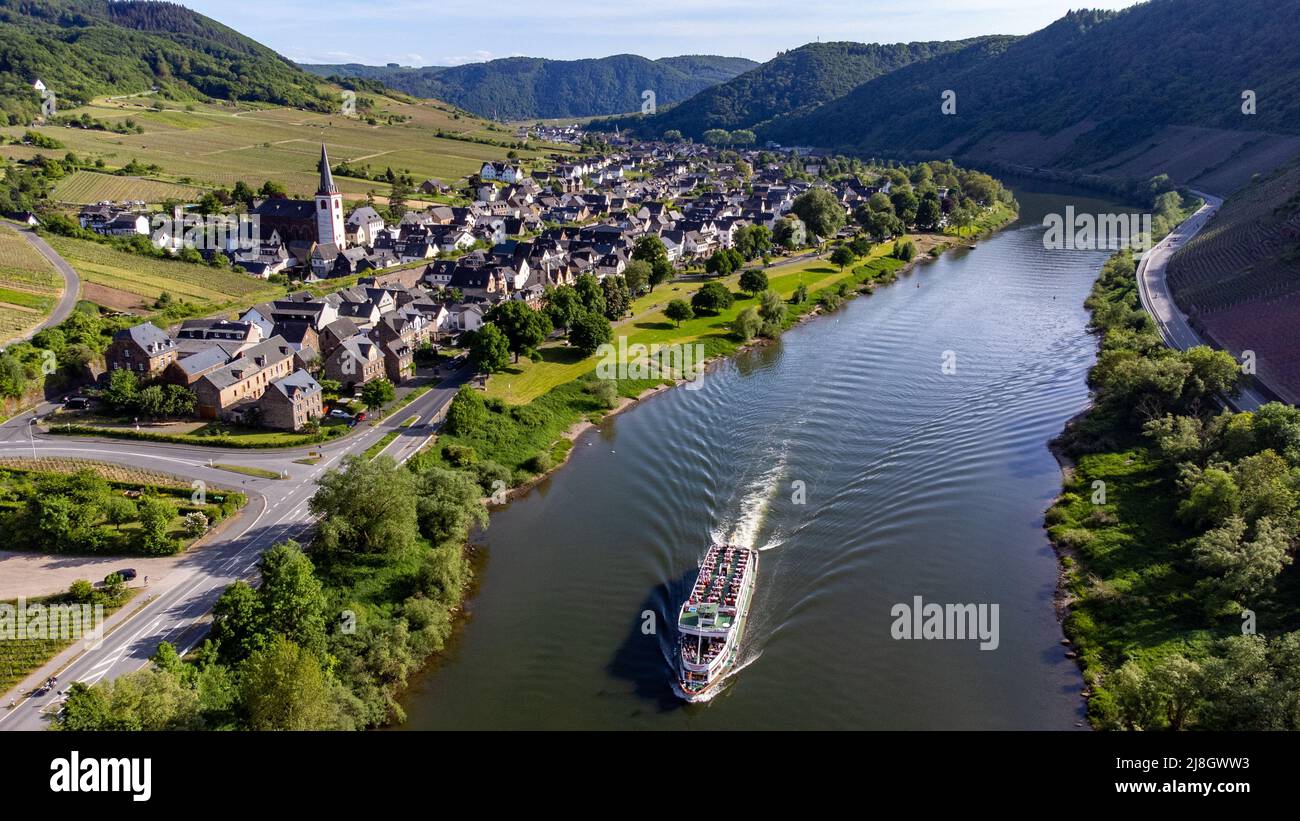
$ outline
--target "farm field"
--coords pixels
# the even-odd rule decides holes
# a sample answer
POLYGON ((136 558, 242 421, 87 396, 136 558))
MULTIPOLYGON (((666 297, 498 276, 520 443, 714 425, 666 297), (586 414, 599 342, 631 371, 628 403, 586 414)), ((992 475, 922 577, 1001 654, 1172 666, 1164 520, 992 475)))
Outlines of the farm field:
POLYGON ((281 295, 283 289, 256 278, 229 270, 171 260, 152 258, 120 251, 92 241, 50 235, 46 240, 80 275, 86 282, 103 286, 138 296, 142 304, 152 303, 165 291, 177 299, 216 309, 232 304, 243 306, 281 295))
MULTIPOLYGON (((382 99, 382 111, 411 118, 406 123, 370 125, 361 119, 289 109, 201 103, 191 111, 176 110, 152 111, 146 98, 109 101, 101 100, 64 113, 77 116, 83 113, 108 123, 129 119, 145 129, 143 134, 128 134, 54 126, 38 129, 66 147, 49 153, 60 157, 69 150, 85 158, 103 158, 109 168, 122 167, 133 159, 162 167, 161 179, 141 179, 136 190, 124 177, 115 194, 92 199, 154 199, 158 185, 173 184, 230 188, 240 179, 257 188, 268 178, 284 184, 291 195, 312 195, 318 183, 317 162, 321 142, 326 144, 333 163, 369 164, 378 171, 408 169, 416 179, 437 178, 451 182, 477 171, 485 160, 505 160, 507 148, 435 136, 440 132, 512 142, 514 132, 430 103, 414 104, 382 99)), ((360 198, 373 189, 380 196, 388 194, 387 183, 341 177, 336 180, 346 196, 360 198)), ((60 194, 60 199, 91 199, 90 190, 103 181, 79 181, 75 175, 67 184, 73 193, 60 194)), ((520 161, 534 161, 559 148, 541 143, 536 150, 518 150, 520 161)), ((28 146, 2 146, 0 151, 12 158, 36 153, 28 146)), ((21 128, 0 128, 0 135, 21 137, 21 128)))
POLYGON ((25 332, 43 321, 55 304, 62 289, 62 279, 43 257, 9 224, 0 223, 0 344, 25 332))
POLYGON ((58 202, 71 205, 85 205, 107 200, 117 202, 132 200, 141 200, 148 203, 159 203, 169 199, 188 201, 197 198, 200 189, 191 186, 138 177, 124 177, 81 170, 63 180, 53 190, 53 198, 58 202))

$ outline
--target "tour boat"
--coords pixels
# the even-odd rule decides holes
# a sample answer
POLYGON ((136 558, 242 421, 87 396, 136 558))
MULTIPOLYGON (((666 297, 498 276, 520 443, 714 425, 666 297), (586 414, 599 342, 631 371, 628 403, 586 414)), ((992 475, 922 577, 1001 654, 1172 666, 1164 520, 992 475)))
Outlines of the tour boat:
POLYGON ((715 688, 739 661, 741 639, 754 594, 757 572, 758 550, 733 545, 713 544, 700 564, 700 571, 693 588, 680 610, 678 622, 678 693, 688 702, 704 701, 711 697, 715 688))

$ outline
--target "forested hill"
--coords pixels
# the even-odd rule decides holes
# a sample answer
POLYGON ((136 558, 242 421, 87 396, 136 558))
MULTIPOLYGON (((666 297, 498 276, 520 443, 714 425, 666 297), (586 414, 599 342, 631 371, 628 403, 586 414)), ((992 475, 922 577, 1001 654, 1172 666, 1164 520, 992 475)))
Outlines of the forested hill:
POLYGON ((1163 167, 1178 179, 1225 191, 1246 183, 1251 173, 1276 167, 1300 142, 1265 138, 1271 135, 1300 135, 1300 16, 1300 0, 1151 0, 1119 12, 1074 11, 1044 29, 1020 39, 987 42, 938 59, 916 63, 871 80, 818 109, 785 115, 760 128, 758 138, 885 154, 910 151, 1142 177, 1163 167), (956 93, 956 115, 943 116, 940 97, 948 89, 956 93), (1255 114, 1243 114, 1243 91, 1254 91, 1255 114), (1215 172, 1225 162, 1239 170, 1215 172))
POLYGON ((323 110, 333 103, 316 87, 322 81, 300 69, 270 49, 213 20, 177 4, 162 2, 90 0, 0 0, 0 107, 11 123, 28 122, 39 112, 40 97, 31 87, 37 78, 56 94, 61 108, 99 95, 147 92, 155 85, 171 96, 251 100, 323 110))
POLYGON ((320 76, 359 77, 376 80, 404 93, 447 101, 480 116, 513 119, 580 117, 625 113, 642 109, 642 91, 653 90, 658 106, 682 101, 704 89, 732 78, 758 64, 742 58, 702 55, 677 56, 653 60, 625 53, 604 58, 564 61, 525 57, 514 57, 452 67, 411 68, 394 66, 334 65, 305 65, 301 67, 320 76))
POLYGON ((863 82, 917 61, 937 56, 977 41, 955 41, 888 44, 865 44, 849 42, 812 43, 784 53, 727 82, 715 86, 670 109, 648 118, 617 118, 599 126, 610 128, 616 125, 647 137, 657 137, 669 130, 677 130, 689 137, 698 138, 709 129, 752 129, 776 115, 803 110, 845 94, 863 82))

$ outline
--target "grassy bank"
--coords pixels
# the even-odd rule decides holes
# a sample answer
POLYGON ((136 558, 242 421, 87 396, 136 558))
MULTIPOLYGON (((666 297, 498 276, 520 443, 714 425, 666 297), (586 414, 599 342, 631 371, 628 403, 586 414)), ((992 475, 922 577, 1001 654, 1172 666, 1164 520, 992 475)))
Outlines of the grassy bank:
POLYGON ((1057 445, 1073 461, 1062 496, 1045 516, 1050 536, 1061 557, 1065 633, 1074 644, 1088 689, 1090 719, 1095 727, 1113 729, 1277 729, 1297 727, 1300 674, 1293 662, 1300 638, 1300 581, 1290 561, 1300 530, 1300 411, 1276 404, 1243 414, 1222 410, 1215 397, 1233 391, 1241 378, 1240 368, 1230 354, 1197 347, 1183 353, 1165 347, 1150 316, 1140 306, 1132 254, 1125 251, 1108 260, 1087 302, 1101 351, 1088 379, 1094 390, 1093 408, 1070 424, 1057 445))

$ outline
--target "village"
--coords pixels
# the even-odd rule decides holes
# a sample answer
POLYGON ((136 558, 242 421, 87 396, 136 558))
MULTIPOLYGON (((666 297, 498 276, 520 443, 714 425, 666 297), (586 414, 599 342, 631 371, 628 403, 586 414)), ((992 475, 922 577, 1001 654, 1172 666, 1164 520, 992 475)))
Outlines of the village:
MULTIPOLYGON (((476 199, 464 205, 438 204, 406 212, 392 225, 374 204, 346 209, 324 145, 321 150, 319 187, 313 199, 258 198, 222 247, 205 248, 205 254, 224 253, 249 276, 327 286, 332 279, 352 277, 357 284, 318 297, 308 290, 291 291, 284 298, 249 306, 233 317, 188 319, 168 329, 146 322, 119 332, 105 354, 105 382, 118 370, 131 371, 140 383, 175 385, 193 391, 197 418, 288 431, 307 429, 329 411, 322 380, 343 397, 358 396, 363 385, 384 378, 397 387, 416 376, 416 361, 464 340, 494 307, 515 299, 542 311, 550 290, 589 275, 598 280, 623 276, 640 237, 658 236, 673 276, 692 268, 714 270, 707 260, 731 249, 748 226, 765 227, 762 257, 835 238, 814 236, 790 210, 797 197, 815 187, 829 189, 848 217, 875 195, 891 193, 888 175, 866 184, 855 178, 822 181, 820 161, 792 152, 722 149, 692 142, 638 142, 614 136, 609 151, 590 156, 555 154, 548 168, 527 169, 516 162, 489 162, 462 184, 476 199)), ((182 233, 161 215, 103 202, 78 214, 82 228, 109 235, 152 235, 158 247, 183 248, 182 233)), ((437 180, 424 181, 418 195, 445 195, 457 189, 437 180)), ((944 215, 958 205, 939 189, 944 215)), ((572 130, 551 137, 575 141, 572 130)))

